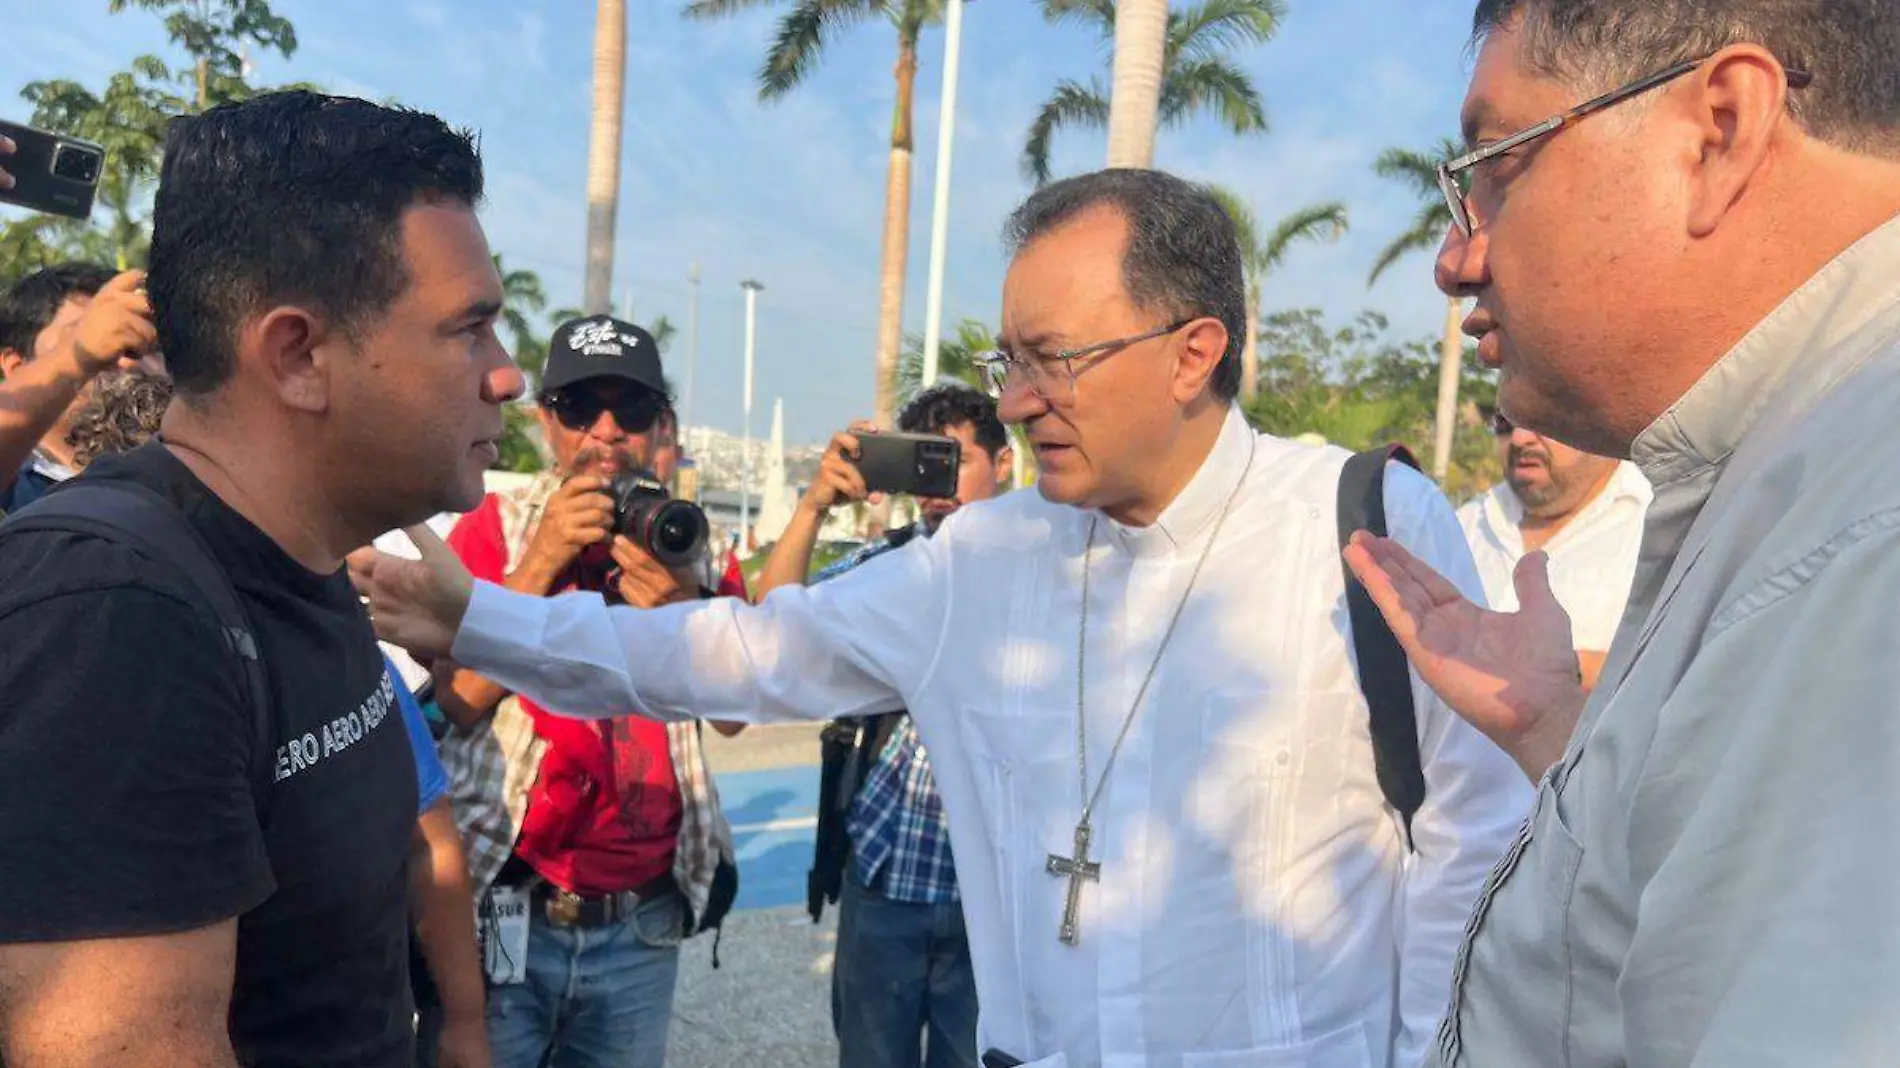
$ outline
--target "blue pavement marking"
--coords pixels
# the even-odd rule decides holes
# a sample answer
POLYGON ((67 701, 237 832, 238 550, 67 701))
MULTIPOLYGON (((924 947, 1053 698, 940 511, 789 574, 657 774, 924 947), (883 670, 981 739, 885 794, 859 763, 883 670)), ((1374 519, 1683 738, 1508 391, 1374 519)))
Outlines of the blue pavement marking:
POLYGON ((732 828, 735 851, 740 868, 739 893, 734 908, 740 910, 803 905, 815 834, 819 766, 814 764, 758 771, 726 773, 714 776, 724 811, 732 828))

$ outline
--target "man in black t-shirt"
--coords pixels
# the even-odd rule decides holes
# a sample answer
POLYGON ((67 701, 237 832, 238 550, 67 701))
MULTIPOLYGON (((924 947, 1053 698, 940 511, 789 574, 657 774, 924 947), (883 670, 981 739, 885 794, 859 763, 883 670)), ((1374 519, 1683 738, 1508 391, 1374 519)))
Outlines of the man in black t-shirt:
POLYGON ((390 675, 342 565, 344 555, 389 529, 476 505, 519 375, 494 335, 503 293, 474 210, 482 191, 481 165, 470 139, 426 115, 304 92, 281 92, 173 121, 156 200, 147 289, 176 393, 158 441, 92 465, 74 484, 117 478, 144 485, 181 509, 236 586, 270 676, 271 736, 259 740, 236 661, 175 570, 97 537, 0 530, 0 1060, 13 1068, 51 1064, 406 1068, 412 1056, 405 877, 416 812, 416 775, 390 675), (254 771, 262 744, 275 769, 267 789, 254 771))

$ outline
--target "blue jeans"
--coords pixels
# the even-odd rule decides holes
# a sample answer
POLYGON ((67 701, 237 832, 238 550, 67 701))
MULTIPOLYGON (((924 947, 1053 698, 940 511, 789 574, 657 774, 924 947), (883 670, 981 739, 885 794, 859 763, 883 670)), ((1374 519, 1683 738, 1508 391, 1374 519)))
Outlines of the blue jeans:
POLYGON ((959 904, 936 905, 896 902, 863 885, 848 867, 840 897, 832 996, 834 1026, 840 1045, 840 1068, 976 1068, 976 994, 963 915, 959 904), (927 1055, 921 1048, 927 1035, 927 1055))
POLYGON ((627 921, 600 927, 556 927, 540 908, 530 908, 526 981, 488 988, 487 1021, 495 1068, 661 1068, 665 1057, 684 918, 684 902, 676 892, 642 903, 627 921))

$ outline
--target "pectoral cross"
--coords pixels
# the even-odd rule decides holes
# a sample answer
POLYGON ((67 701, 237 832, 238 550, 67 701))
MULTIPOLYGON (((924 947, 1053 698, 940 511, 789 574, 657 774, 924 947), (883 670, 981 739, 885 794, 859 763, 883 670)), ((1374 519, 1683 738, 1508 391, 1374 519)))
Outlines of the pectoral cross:
POLYGON ((1083 881, 1099 882, 1100 864, 1089 860, 1088 853, 1091 833, 1088 823, 1077 824, 1074 837, 1074 858, 1067 858, 1052 854, 1047 856, 1046 870, 1049 875, 1068 878, 1066 901, 1059 930, 1059 939, 1065 944, 1073 946, 1079 942, 1078 920, 1080 897, 1083 881))

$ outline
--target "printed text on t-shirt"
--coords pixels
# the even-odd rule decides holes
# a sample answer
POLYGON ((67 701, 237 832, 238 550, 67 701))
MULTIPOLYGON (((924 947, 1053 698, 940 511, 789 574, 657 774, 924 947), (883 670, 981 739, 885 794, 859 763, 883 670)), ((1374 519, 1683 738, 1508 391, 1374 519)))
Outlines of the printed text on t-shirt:
POLYGON ((280 783, 361 741, 380 727, 387 718, 395 703, 394 681, 386 670, 378 688, 365 698, 357 710, 323 725, 320 731, 309 731, 278 746, 275 781, 280 783))

